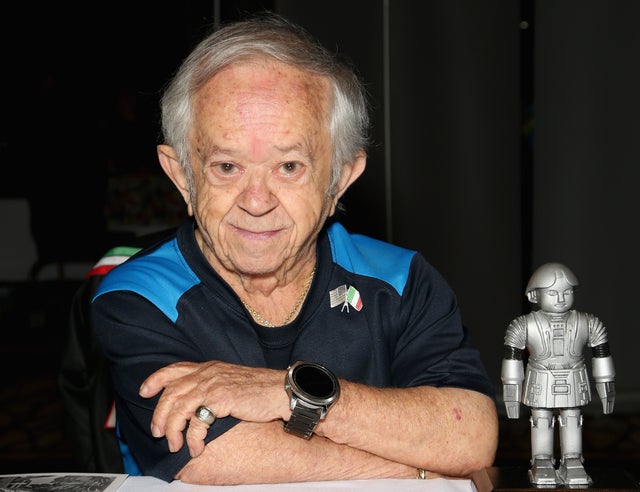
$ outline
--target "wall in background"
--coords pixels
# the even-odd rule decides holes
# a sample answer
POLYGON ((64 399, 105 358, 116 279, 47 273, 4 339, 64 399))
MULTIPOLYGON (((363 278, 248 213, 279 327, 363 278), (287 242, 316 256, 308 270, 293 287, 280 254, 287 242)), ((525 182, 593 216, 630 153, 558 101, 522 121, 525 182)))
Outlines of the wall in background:
POLYGON ((640 33, 633 19, 640 17, 640 3, 631 0, 610 2, 572 0, 567 2, 536 2, 536 33, 535 74, 536 101, 533 191, 532 253, 535 264, 554 259, 566 262, 583 283, 576 296, 577 307, 597 314, 609 328, 611 349, 615 358, 619 388, 640 388, 640 377, 637 367, 637 348, 640 344, 636 307, 640 274, 640 237, 637 232, 640 207, 640 146, 637 139, 640 134, 640 64, 633 62, 640 50, 640 33))
POLYGON ((391 40, 391 153, 394 241, 418 249, 445 275, 458 295, 464 319, 494 381, 498 384, 504 331, 509 320, 519 313, 522 305, 521 194, 519 78, 520 74, 519 11, 517 3, 512 1, 474 2, 443 2, 416 2, 416 11, 410 11, 398 5, 390 8, 391 40))

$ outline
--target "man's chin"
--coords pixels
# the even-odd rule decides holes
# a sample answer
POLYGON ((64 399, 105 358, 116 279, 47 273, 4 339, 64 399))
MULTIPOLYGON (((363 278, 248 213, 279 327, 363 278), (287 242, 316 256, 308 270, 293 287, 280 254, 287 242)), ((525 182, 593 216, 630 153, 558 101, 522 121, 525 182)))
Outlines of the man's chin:
POLYGON ((252 275, 259 276, 272 274, 280 269, 283 264, 281 260, 270 260, 265 256, 261 256, 256 258, 246 259, 237 262, 236 264, 239 271, 246 275, 252 275))

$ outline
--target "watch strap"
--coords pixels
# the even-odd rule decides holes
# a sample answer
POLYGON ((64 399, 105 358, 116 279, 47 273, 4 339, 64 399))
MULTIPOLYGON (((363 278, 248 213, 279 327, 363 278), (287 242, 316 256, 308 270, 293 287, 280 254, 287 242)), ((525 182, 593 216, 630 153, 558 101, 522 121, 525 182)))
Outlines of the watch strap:
POLYGON ((301 438, 309 439, 311 436, 321 417, 323 410, 322 408, 309 408, 296 403, 289 421, 285 423, 284 430, 301 438))

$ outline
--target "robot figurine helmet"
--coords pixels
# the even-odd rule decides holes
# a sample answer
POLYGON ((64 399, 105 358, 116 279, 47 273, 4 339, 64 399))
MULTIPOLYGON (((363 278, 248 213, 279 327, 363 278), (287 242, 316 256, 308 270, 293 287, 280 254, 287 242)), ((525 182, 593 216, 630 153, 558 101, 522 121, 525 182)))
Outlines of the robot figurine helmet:
POLYGON ((565 278, 570 285, 575 288, 579 286, 578 278, 575 275, 570 269, 561 263, 553 262, 541 265, 531 276, 525 290, 525 296, 529 297, 529 293, 539 288, 547 288, 551 286, 560 278, 565 278))

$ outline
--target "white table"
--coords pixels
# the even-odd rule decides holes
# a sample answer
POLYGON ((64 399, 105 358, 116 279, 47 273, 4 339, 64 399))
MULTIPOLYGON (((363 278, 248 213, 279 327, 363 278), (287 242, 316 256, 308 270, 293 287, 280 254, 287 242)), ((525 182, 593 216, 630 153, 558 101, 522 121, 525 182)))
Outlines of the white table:
POLYGON ((472 480, 463 479, 453 479, 437 478, 424 480, 410 479, 383 479, 294 483, 259 485, 214 486, 192 485, 176 481, 168 483, 152 477, 129 476, 117 492, 258 492, 321 492, 332 491, 393 492, 478 492, 472 480))

